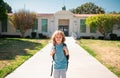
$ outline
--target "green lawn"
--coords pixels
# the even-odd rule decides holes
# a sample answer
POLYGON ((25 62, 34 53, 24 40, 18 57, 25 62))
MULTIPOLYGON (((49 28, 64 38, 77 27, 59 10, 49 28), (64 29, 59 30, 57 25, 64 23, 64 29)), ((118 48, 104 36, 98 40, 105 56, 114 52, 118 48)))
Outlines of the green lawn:
POLYGON ((4 38, 0 39, 0 78, 4 78, 6 75, 10 73, 14 70, 24 62, 32 56, 41 49, 47 44, 49 40, 47 39, 42 40, 44 39, 32 39, 16 38, 5 38, 3 39, 4 38))
POLYGON ((86 50, 88 50, 86 51, 97 59, 103 64, 110 70, 114 73, 120 78, 120 41, 116 41, 106 40, 99 40, 85 39, 80 39, 82 40, 78 40, 78 44, 84 48, 86 50))

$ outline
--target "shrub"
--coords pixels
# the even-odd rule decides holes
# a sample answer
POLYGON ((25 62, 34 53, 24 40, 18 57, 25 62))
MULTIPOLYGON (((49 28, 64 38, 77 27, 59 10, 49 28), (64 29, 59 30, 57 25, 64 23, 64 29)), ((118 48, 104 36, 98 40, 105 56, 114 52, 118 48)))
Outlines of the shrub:
POLYGON ((37 33, 35 32, 31 32, 31 34, 32 38, 36 38, 37 33))
POLYGON ((39 37, 40 39, 49 38, 41 33, 39 33, 39 37))
POLYGON ((26 36, 25 38, 32 38, 30 36, 26 36))
POLYGON ((0 38, 21 38, 21 36, 19 35, 1 35, 0 38))
POLYGON ((81 36, 80 39, 95 39, 95 37, 93 36, 81 36))
POLYGON ((120 40, 120 36, 119 37, 118 35, 117 40, 120 40))
POLYGON ((98 39, 103 40, 104 38, 104 36, 99 36, 98 39))
POLYGON ((111 40, 116 40, 117 38, 117 34, 112 33, 109 35, 111 40))

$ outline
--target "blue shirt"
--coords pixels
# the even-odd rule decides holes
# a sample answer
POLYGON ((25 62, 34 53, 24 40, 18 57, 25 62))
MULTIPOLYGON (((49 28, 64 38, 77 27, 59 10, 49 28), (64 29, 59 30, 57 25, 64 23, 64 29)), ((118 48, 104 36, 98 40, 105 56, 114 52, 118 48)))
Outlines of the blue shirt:
POLYGON ((67 67, 67 61, 66 57, 64 53, 63 46, 64 48, 63 44, 58 44, 60 45, 56 45, 54 46, 55 52, 53 63, 54 69, 66 69, 67 67))

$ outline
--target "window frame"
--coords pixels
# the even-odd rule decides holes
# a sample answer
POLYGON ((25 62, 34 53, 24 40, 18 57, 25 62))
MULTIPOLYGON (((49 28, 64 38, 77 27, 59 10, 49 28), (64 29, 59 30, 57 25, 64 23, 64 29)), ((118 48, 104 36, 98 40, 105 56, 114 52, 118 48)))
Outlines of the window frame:
POLYGON ((82 33, 86 33, 86 24, 85 23, 86 19, 80 19, 80 32, 82 33))
POLYGON ((41 25, 42 29, 41 27, 42 31, 43 32, 47 32, 48 30, 48 19, 41 19, 41 25), (45 24, 43 24, 44 21, 45 24))

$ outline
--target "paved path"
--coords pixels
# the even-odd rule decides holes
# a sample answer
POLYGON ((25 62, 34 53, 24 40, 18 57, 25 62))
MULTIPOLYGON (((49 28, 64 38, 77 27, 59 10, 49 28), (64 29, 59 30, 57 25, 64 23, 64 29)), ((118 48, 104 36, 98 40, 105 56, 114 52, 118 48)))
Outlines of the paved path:
MULTIPOLYGON (((69 49, 70 56, 69 65, 67 73, 67 78, 119 78, 111 72, 104 66, 100 63, 94 58, 91 56, 83 49, 77 44, 76 44, 74 39, 71 37, 67 37, 66 40, 67 38, 66 42, 69 49)), ((51 44, 48 44, 47 46, 42 49, 42 50, 37 53, 27 61, 24 63, 13 72, 7 76, 5 77, 8 78, 50 78, 50 76, 51 60, 52 60, 49 54, 51 48, 51 44)))

